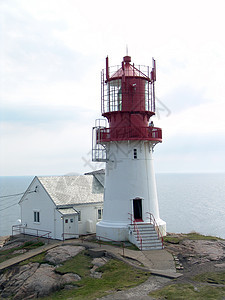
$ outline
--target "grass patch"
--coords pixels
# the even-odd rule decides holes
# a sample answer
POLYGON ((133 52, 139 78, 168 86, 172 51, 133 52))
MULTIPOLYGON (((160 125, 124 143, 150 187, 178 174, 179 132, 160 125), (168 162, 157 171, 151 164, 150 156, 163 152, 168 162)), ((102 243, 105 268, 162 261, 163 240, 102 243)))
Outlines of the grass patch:
POLYGON ((175 244, 180 244, 178 243, 184 239, 172 236, 166 236, 163 238, 164 242, 175 244))
POLYGON ((225 272, 209 272, 207 273, 199 274, 193 277, 193 280, 200 282, 205 282, 215 284, 221 284, 225 285, 225 272))
POLYGON ((27 243, 26 241, 23 245, 9 249, 5 250, 1 250, 0 253, 0 263, 17 256, 23 254, 21 253, 12 253, 15 251, 25 249, 25 250, 29 250, 37 248, 45 244, 43 242, 29 241, 27 243))
POLYGON ((120 248, 122 249, 124 245, 124 249, 134 250, 136 251, 140 251, 140 249, 133 244, 132 244, 128 242, 124 242, 108 241, 104 241, 96 239, 92 240, 92 242, 97 243, 103 245, 107 245, 120 248))
POLYGON ((194 232, 193 232, 183 235, 187 237, 186 238, 193 240, 210 240, 215 241, 219 239, 220 239, 220 238, 212 236, 207 236, 194 232))
POLYGON ((46 263, 45 258, 46 251, 42 253, 28 259, 19 263, 19 266, 21 266, 25 265, 29 263, 39 263, 41 264, 46 263))
POLYGON ((151 296, 157 299, 179 300, 201 299, 211 299, 215 300, 218 299, 222 299, 225 295, 225 287, 214 287, 208 286, 194 287, 193 285, 189 284, 173 284, 175 285, 171 285, 164 287, 165 288, 150 293, 149 296, 151 296))
POLYGON ((45 243, 41 242, 28 241, 26 242, 21 246, 20 245, 21 249, 23 249, 29 250, 37 248, 44 245, 44 244, 45 243))
POLYGON ((74 257, 64 262, 62 266, 56 268, 56 272, 61 273, 59 274, 71 273, 75 273, 82 277, 88 276, 90 272, 90 268, 92 267, 91 263, 92 259, 90 256, 88 256, 86 251, 83 251, 74 257))
POLYGON ((164 241, 165 243, 178 244, 182 241, 187 239, 190 240, 208 240, 212 241, 221 240, 223 239, 213 236, 208 236, 200 234, 195 232, 190 232, 192 233, 184 234, 180 234, 173 236, 174 235, 169 235, 164 237, 164 241))
POLYGON ((118 290, 122 290, 133 287, 142 283, 146 281, 150 275, 150 273, 135 269, 121 261, 112 259, 107 263, 103 266, 97 269, 98 272, 102 272, 102 279, 97 279, 90 277, 91 259, 86 257, 82 259, 82 256, 88 256, 83 253, 81 253, 73 259, 75 261, 70 260, 70 264, 65 263, 62 267, 57 268, 57 271, 63 272, 73 272, 78 274, 82 277, 81 281, 75 283, 76 288, 69 290, 62 290, 54 293, 50 296, 42 298, 46 300, 69 299, 95 299, 114 292, 118 290), (81 271, 83 267, 84 271, 81 271))

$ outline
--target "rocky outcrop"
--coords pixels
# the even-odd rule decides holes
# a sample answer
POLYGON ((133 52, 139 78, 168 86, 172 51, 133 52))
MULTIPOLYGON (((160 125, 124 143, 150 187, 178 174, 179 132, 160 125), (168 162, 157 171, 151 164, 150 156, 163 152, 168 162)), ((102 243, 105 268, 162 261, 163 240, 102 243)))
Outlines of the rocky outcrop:
POLYGON ((80 246, 73 246, 68 245, 64 246, 60 246, 52 249, 48 251, 45 257, 46 261, 51 263, 55 265, 57 265, 75 256, 85 249, 84 247, 80 246))
POLYGON ((207 265, 206 271, 213 271, 217 268, 223 269, 225 258, 225 240, 193 240, 185 239, 176 244, 170 243, 166 244, 166 249, 173 253, 176 265, 178 270, 185 270, 189 272, 204 271, 207 265))
POLYGON ((36 271, 38 269, 39 265, 38 263, 32 263, 34 264, 30 264, 20 267, 13 268, 11 271, 6 272, 1 275, 0 276, 0 292, 1 298, 7 298, 13 295, 16 295, 27 279, 32 277, 32 276, 36 271))
POLYGON ((0 299, 8 298, 16 300, 21 300, 32 299, 48 295, 52 292, 61 288, 65 285, 75 282, 81 279, 79 275, 73 273, 69 273, 62 275, 58 274, 55 270, 55 266, 54 266, 75 256, 86 248, 78 246, 61 246, 56 248, 49 250, 46 255, 46 262, 50 262, 55 265, 33 263, 28 263, 27 265, 15 267, 0 275, 0 299))
POLYGON ((100 279, 102 277, 102 273, 100 272, 96 272, 96 270, 100 267, 104 265, 108 262, 109 259, 105 257, 97 257, 99 258, 94 258, 92 261, 92 265, 93 265, 92 269, 90 271, 90 275, 91 277, 100 279))
POLYGON ((39 266, 39 267, 34 273, 33 275, 26 280, 16 294, 14 298, 15 300, 26 299, 29 297, 31 298, 35 298, 44 296, 48 295, 52 292, 60 288, 61 284, 61 276, 55 273, 54 271, 55 267, 47 264, 43 264, 39 266))

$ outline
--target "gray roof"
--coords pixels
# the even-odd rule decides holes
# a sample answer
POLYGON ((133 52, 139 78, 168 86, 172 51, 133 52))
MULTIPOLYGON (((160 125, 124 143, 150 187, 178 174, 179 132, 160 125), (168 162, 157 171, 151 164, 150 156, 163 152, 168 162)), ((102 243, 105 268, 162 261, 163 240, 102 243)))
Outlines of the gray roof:
POLYGON ((72 208, 63 208, 59 209, 56 210, 58 210, 60 214, 65 215, 77 214, 77 212, 72 208))
POLYGON ((96 179, 100 182, 103 187, 104 187, 105 175, 105 169, 102 169, 94 171, 90 172, 84 174, 87 175, 94 175, 96 179))
POLYGON ((58 176, 38 177, 40 182, 48 193, 51 198, 56 206, 82 204, 103 202, 103 194, 104 188, 96 178, 92 175, 80 175, 78 176, 58 176))

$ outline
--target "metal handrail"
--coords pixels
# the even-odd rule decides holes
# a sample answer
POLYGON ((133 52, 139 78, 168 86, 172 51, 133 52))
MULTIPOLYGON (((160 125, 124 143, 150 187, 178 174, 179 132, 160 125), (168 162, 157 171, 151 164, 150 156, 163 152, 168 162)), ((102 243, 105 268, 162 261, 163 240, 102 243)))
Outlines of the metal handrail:
POLYGON ((125 247, 124 242, 120 241, 116 241, 105 237, 99 236, 96 235, 96 237, 99 243, 100 248, 101 246, 101 241, 107 240, 112 242, 116 242, 121 244, 123 250, 123 254, 122 254, 124 257, 124 249, 125 247))
POLYGON ((138 232, 137 233, 137 240, 140 241, 141 247, 141 252, 142 250, 142 238, 140 232, 138 228, 138 226, 133 215, 131 213, 127 213, 130 215, 130 218, 127 218, 131 220, 131 225, 134 225, 134 231, 138 232))
POLYGON ((115 140, 125 140, 129 138, 130 139, 144 139, 156 141, 161 142, 162 140, 162 130, 161 128, 148 126, 144 127, 140 127, 122 126, 123 127, 111 128, 98 128, 96 132, 96 142, 99 143, 106 141, 115 140))
POLYGON ((36 237, 39 238, 45 237, 47 234, 48 243, 49 241, 49 237, 50 239, 49 233, 50 235, 51 231, 43 230, 34 228, 30 228, 25 226, 23 226, 20 224, 18 225, 13 225, 12 228, 12 237, 14 232, 19 232, 21 235, 21 233, 25 235, 26 233, 27 235, 26 230, 35 230, 36 232, 36 237), (40 232, 46 232, 45 234, 39 235, 40 232), (21 232, 21 229, 23 229, 23 232, 21 232), (15 229, 16 228, 18 229, 15 229))
POLYGON ((153 225, 155 230, 157 233, 158 237, 161 241, 162 247, 163 249, 163 236, 155 219, 154 215, 151 213, 147 212, 145 213, 149 214, 150 224, 151 224, 153 225))

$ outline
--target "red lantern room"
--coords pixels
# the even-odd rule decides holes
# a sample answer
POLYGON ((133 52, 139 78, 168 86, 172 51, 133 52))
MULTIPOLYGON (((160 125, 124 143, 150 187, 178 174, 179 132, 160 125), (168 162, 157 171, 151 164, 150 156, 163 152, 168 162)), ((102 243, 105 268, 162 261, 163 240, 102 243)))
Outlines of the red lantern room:
POLYGON ((149 126, 149 120, 151 116, 155 115, 155 106, 154 83, 156 76, 155 61, 153 58, 153 67, 151 71, 145 66, 136 66, 131 63, 131 57, 126 55, 123 59, 122 66, 109 67, 108 62, 108 56, 106 59, 106 70, 102 70, 102 80, 101 101, 102 115, 107 118, 109 124, 109 128, 101 129, 100 139, 99 142, 105 142, 115 140, 142 140, 154 140, 161 143, 162 137, 162 133, 160 128, 154 128, 153 126, 149 126))

